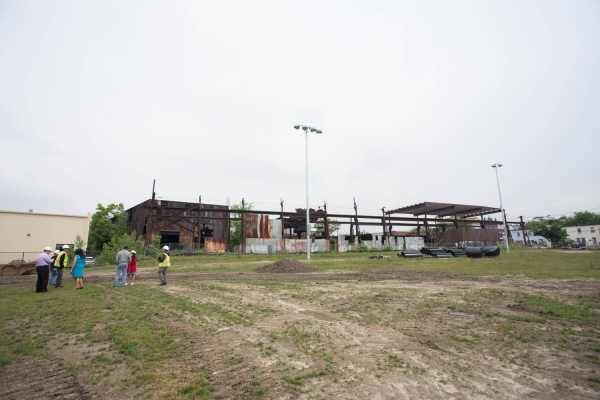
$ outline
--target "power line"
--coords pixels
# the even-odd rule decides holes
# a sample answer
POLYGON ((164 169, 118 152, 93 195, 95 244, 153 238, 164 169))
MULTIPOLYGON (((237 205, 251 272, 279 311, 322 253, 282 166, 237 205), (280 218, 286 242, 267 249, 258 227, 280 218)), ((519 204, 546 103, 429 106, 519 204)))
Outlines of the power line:
MULTIPOLYGON (((548 215, 543 216, 545 217, 549 217, 562 216, 569 214, 573 214, 575 213, 586 212, 586 211, 590 212, 594 210, 600 209, 600 207, 594 207, 596 208, 592 208, 585 210, 575 211, 571 211, 560 213, 548 215)), ((538 215, 534 216, 523 216, 523 218, 533 218, 538 217, 541 215, 538 215)))

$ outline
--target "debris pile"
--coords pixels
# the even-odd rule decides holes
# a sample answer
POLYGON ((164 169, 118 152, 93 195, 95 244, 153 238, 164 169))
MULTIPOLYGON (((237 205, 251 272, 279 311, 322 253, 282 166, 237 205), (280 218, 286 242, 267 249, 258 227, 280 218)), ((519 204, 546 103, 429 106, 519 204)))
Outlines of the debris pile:
POLYGON ((277 262, 270 264, 265 265, 261 267, 256 268, 256 272, 263 273, 298 273, 313 272, 317 270, 297 260, 289 258, 285 258, 277 262))

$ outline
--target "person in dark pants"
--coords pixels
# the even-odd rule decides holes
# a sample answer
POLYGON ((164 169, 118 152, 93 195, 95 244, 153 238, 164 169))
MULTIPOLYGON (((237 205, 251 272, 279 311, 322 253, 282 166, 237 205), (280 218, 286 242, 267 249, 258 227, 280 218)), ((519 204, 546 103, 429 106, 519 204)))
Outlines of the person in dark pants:
POLYGON ((169 246, 165 246, 162 248, 163 252, 159 258, 158 256, 159 267, 158 274, 160 282, 160 285, 167 285, 167 270, 170 265, 170 255, 168 254, 169 250, 169 246))
POLYGON ((54 260, 55 262, 56 258, 60 252, 60 250, 56 250, 55 249, 54 254, 51 258, 52 262, 50 265, 50 283, 48 283, 52 286, 56 286, 56 281, 58 274, 57 269, 54 265, 54 260))
POLYGON ((36 270, 38 277, 36 284, 36 293, 48 292, 47 288, 49 277, 49 268, 52 263, 52 260, 49 255, 52 251, 51 247, 46 247, 42 253, 36 257, 36 270))
POLYGON ((56 281, 55 288, 62 288, 62 280, 64 268, 68 266, 68 256, 67 252, 69 248, 69 245, 64 245, 61 252, 58 255, 55 261, 54 260, 54 265, 57 269, 57 273, 58 273, 56 281))

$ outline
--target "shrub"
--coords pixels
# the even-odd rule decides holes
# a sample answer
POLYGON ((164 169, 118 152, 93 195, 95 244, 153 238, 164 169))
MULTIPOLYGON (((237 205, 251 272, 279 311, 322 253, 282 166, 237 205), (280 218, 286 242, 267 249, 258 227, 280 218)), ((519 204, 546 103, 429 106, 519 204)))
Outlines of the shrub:
POLYGON ((369 251, 369 247, 363 244, 359 244, 356 249, 356 251, 361 252, 367 252, 369 251))

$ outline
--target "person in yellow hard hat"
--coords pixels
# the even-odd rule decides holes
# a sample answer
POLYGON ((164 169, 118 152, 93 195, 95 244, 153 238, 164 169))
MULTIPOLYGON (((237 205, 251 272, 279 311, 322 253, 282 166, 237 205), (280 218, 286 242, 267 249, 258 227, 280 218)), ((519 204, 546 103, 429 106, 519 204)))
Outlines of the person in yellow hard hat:
POLYGON ((161 285, 167 285, 167 270, 170 265, 170 257, 168 253, 169 249, 168 245, 162 248, 163 254, 158 258, 159 266, 158 274, 161 285))

